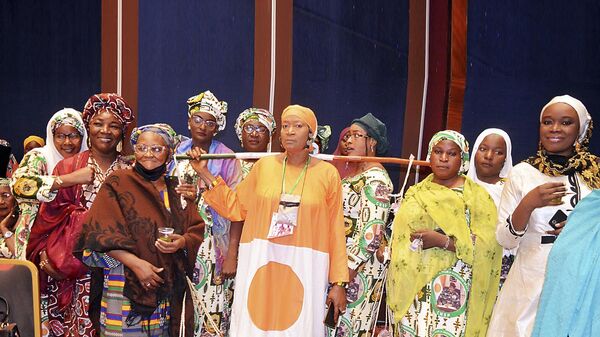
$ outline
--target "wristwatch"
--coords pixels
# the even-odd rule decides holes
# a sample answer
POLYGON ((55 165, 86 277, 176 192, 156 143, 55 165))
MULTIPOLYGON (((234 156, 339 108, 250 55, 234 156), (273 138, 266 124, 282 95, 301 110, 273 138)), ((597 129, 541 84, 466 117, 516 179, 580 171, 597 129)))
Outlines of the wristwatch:
POLYGON ((4 233, 3 236, 6 240, 7 239, 13 236, 15 234, 11 231, 8 231, 4 233))

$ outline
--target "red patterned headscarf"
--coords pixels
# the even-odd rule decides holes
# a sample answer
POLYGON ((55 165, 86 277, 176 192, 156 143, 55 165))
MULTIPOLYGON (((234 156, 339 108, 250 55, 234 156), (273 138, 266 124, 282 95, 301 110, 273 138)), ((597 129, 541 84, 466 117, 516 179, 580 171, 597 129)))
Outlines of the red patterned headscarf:
POLYGON ((120 96, 114 93, 100 93, 90 97, 86 103, 83 111, 82 118, 86 127, 89 128, 89 122, 94 115, 103 110, 110 112, 122 123, 124 128, 128 126, 135 118, 134 112, 124 99, 120 96))

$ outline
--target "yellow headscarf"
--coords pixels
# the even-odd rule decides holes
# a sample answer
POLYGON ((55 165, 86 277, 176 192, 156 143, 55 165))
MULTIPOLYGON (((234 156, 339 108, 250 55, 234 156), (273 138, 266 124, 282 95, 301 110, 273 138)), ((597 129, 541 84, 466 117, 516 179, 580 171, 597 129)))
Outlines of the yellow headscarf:
POLYGON ((26 138, 25 139, 23 143, 24 149, 30 142, 34 141, 40 145, 40 146, 44 146, 45 145, 45 141, 40 137, 35 135, 31 135, 26 138))
POLYGON ((312 141, 317 135, 317 119, 313 111, 309 108, 303 106, 297 105, 290 105, 283 110, 282 115, 282 119, 288 116, 295 116, 299 118, 307 124, 312 134, 312 141))
POLYGON ((465 178, 463 197, 446 187, 433 182, 433 173, 424 180, 409 189, 393 223, 392 252, 387 285, 387 303, 393 311, 395 320, 399 321, 407 312, 417 293, 441 271, 451 267, 460 259, 472 267, 471 289, 468 296, 466 337, 485 337, 489 321, 498 291, 502 254, 502 250, 496 241, 495 234, 497 213, 495 204, 484 188, 479 186, 469 178, 465 178), (433 230, 440 228, 455 241, 456 253, 439 248, 432 248, 418 252, 410 250, 410 234, 415 231, 425 229, 433 230), (470 210, 470 225, 466 223, 465 208, 470 210), (475 243, 471 240, 471 235, 475 235, 475 243))

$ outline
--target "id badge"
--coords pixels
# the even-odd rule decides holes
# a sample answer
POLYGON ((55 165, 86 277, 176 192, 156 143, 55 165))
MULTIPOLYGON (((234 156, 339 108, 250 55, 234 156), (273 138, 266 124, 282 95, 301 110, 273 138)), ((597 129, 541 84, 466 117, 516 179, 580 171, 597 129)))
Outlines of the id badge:
POLYGON ((300 202, 300 196, 298 195, 282 194, 279 203, 278 211, 273 214, 271 221, 268 237, 269 239, 274 238, 281 237, 293 234, 294 230, 297 225, 298 213, 300 202))

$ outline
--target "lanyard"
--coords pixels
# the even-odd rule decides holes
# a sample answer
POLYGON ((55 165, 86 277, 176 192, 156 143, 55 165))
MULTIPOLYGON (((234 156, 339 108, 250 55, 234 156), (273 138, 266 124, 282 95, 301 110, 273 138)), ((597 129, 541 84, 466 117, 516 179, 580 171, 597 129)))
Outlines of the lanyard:
MULTIPOLYGON (((311 159, 311 157, 309 156, 302 170, 302 171, 296 180, 291 190, 290 190, 289 194, 292 194, 299 182, 305 175, 306 171, 311 159)), ((285 175, 287 163, 287 156, 286 156, 283 161, 283 169, 282 186, 281 191, 282 189, 282 194, 285 194, 285 175)))

